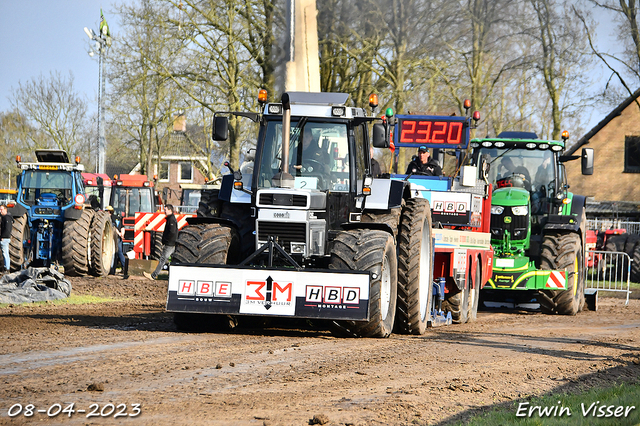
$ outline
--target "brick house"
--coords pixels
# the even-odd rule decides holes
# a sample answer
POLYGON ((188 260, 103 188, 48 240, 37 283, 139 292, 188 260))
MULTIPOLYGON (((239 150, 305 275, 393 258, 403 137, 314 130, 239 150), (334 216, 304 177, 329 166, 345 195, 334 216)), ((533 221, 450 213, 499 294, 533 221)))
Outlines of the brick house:
MULTIPOLYGON (((170 134, 169 139, 161 153, 159 161, 157 152, 153 158, 153 174, 157 176, 156 187, 158 192, 163 194, 164 203, 180 205, 181 184, 205 184, 205 176, 201 170, 208 170, 207 157, 199 153, 193 146, 187 137, 184 116, 178 116, 174 122, 174 131, 170 134)), ((130 173, 135 174, 140 172, 141 166, 139 162, 130 173)))
POLYGON ((594 148, 594 175, 584 177, 581 173, 581 163, 579 159, 566 163, 566 170, 571 192, 589 197, 587 208, 587 216, 624 216, 636 221, 640 219, 640 106, 635 102, 640 100, 640 88, 633 95, 627 98, 565 152, 565 155, 580 154, 583 147, 594 148))

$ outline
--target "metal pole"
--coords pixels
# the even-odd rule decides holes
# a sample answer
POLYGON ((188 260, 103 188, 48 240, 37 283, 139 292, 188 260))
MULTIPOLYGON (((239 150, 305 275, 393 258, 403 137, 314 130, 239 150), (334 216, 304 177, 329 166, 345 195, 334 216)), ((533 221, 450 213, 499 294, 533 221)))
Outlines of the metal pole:
POLYGON ((100 79, 99 102, 98 129, 99 133, 98 140, 98 173, 105 174, 105 153, 106 149, 104 123, 100 123, 104 116, 104 103, 105 81, 105 74, 104 67, 105 63, 103 56, 106 45, 106 41, 102 40, 100 42, 100 79))

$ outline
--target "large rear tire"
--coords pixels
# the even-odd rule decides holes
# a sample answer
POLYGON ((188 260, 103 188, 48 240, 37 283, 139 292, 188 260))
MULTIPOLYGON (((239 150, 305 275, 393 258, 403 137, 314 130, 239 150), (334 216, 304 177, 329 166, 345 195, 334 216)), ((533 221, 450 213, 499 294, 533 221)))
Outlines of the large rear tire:
POLYGON ((338 270, 347 270, 368 271, 372 272, 369 295, 369 321, 336 321, 334 332, 339 335, 348 335, 356 337, 386 337, 390 335, 393 329, 397 298, 397 261, 394 240, 392 235, 383 231, 357 229, 341 232, 337 235, 331 255, 329 269, 338 270))
POLYGON ((632 258, 631 269, 631 275, 630 280, 634 282, 640 282, 640 240, 634 246, 632 258))
POLYGON ((389 226, 391 232, 393 232, 394 238, 397 236, 399 229, 400 218, 403 213, 403 209, 399 207, 397 208, 393 208, 388 211, 372 212, 371 211, 365 212, 362 215, 361 221, 364 223, 383 223, 389 226))
POLYGON ((13 220, 13 224, 10 244, 9 249, 10 265, 10 269, 12 272, 20 270, 28 266, 32 258, 30 246, 30 239, 31 237, 27 214, 25 214, 13 220))
POLYGON ((428 200, 420 198, 415 198, 407 201, 402 211, 398 241, 398 293, 396 325, 398 331, 407 334, 424 334, 427 328, 431 306, 431 299, 433 275, 433 249, 431 212, 428 200))
POLYGON ((254 220, 251 216, 251 211, 249 205, 241 204, 225 203, 222 205, 220 217, 227 219, 234 223, 237 227, 237 231, 240 243, 241 255, 245 258, 247 257, 255 251, 255 237, 253 232, 255 229, 254 220))
MULTIPOLYGON (((173 258, 176 263, 217 264, 236 264, 239 260, 239 239, 234 229, 218 224, 210 224, 206 225, 190 225, 183 228, 179 233, 173 258)), ((230 329, 232 324, 237 324, 237 320, 231 316, 194 313, 174 313, 174 323, 179 331, 196 332, 230 329)))
POLYGON ((542 290, 541 310, 546 313, 555 313, 565 315, 575 315, 582 309, 584 301, 584 259, 580 236, 575 233, 564 233, 560 234, 548 234, 544 236, 542 244, 541 269, 546 270, 558 270, 567 272, 565 276, 566 290, 542 290))
POLYGON ((97 277, 103 277, 108 275, 113 264, 116 250, 113 237, 113 229, 109 212, 98 211, 94 216, 91 226, 91 261, 89 269, 90 274, 97 277))
POLYGON ((174 263, 197 264, 236 264, 239 260, 239 239, 236 231, 232 228, 218 224, 208 224, 204 225, 189 225, 180 230, 176 244, 176 248, 172 258, 174 263))
POLYGON ((62 258, 65 275, 72 276, 83 276, 88 274, 89 270, 89 260, 90 256, 89 251, 89 238, 91 227, 91 223, 94 216, 94 210, 83 210, 81 217, 74 221, 68 220, 64 222, 62 244, 62 258))
POLYGON ((158 260, 161 258, 163 249, 162 238, 162 232, 152 231, 150 260, 158 260))

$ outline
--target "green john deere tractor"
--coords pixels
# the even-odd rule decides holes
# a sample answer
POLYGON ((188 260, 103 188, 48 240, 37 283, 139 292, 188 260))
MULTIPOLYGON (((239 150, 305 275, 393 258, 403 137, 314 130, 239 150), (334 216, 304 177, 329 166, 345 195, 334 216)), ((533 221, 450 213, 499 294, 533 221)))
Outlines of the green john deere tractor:
POLYGON ((540 140, 534 132, 503 132, 496 138, 473 139, 472 144, 475 164, 479 165, 486 180, 493 185, 491 208, 491 243, 494 249, 493 274, 480 293, 485 306, 502 306, 534 309, 539 307, 543 312, 574 315, 582 309, 585 302, 584 262, 584 240, 586 236, 585 197, 569 193, 564 163, 582 157, 582 175, 593 174, 593 148, 583 148, 581 156, 562 156, 569 132, 563 132, 563 141, 540 140))

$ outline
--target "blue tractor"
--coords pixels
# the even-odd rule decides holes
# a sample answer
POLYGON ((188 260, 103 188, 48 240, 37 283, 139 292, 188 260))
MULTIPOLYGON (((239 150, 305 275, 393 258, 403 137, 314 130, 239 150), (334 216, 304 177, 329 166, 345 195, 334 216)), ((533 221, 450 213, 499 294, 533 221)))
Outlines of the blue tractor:
POLYGON ((16 271, 28 266, 63 267, 65 275, 80 276, 91 274, 97 276, 107 276, 112 265, 115 251, 112 228, 109 213, 101 211, 95 211, 85 204, 86 198, 81 172, 85 169, 78 156, 72 164, 65 151, 50 149, 36 150, 37 163, 22 162, 20 157, 15 158, 22 173, 18 176, 16 202, 9 204, 9 211, 14 219, 10 248, 11 271, 16 271))

